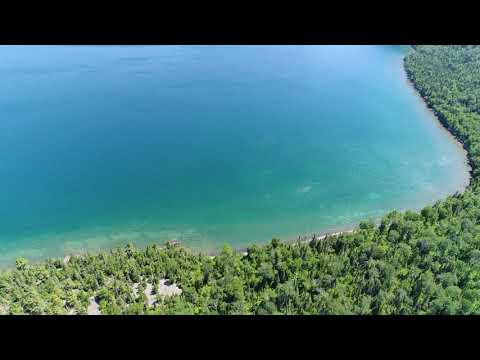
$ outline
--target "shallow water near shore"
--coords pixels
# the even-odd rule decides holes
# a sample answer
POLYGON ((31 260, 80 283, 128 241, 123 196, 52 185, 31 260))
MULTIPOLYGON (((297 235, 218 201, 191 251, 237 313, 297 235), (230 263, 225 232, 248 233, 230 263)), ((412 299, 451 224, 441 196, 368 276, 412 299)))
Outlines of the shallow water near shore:
POLYGON ((418 209, 463 189, 469 181, 465 153, 438 123, 407 82, 401 63, 406 50, 399 46, 0 46, 0 241, 0 267, 11 265, 19 255, 33 260, 113 247, 131 242, 139 246, 175 239, 192 248, 207 251, 228 243, 239 249, 277 237, 288 240, 307 234, 346 229, 367 218, 376 219, 392 209, 418 209))

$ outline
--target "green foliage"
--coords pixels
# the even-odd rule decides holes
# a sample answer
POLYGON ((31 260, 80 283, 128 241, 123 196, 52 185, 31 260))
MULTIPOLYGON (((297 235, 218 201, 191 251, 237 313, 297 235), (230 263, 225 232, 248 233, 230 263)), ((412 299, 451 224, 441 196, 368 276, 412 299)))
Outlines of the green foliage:
POLYGON ((245 256, 227 246, 214 258, 191 252, 177 245, 168 244, 163 248, 154 246, 138 249, 130 245, 105 253, 72 257, 69 262, 47 261, 41 264, 30 264, 24 259, 19 259, 14 269, 0 273, 0 314, 86 314, 91 296, 98 300, 101 314, 480 314, 480 192, 478 178, 480 155, 480 46, 418 46, 405 57, 405 68, 410 79, 440 120, 464 145, 468 152, 473 174, 472 182, 463 194, 457 194, 424 209, 420 212, 392 212, 383 217, 378 226, 370 221, 362 222, 354 233, 332 236, 301 243, 287 244, 275 239, 268 245, 250 247, 245 256), (169 297, 159 294, 159 285, 165 278, 182 288, 182 294, 169 297), (153 285, 156 302, 151 307, 145 291, 153 285))

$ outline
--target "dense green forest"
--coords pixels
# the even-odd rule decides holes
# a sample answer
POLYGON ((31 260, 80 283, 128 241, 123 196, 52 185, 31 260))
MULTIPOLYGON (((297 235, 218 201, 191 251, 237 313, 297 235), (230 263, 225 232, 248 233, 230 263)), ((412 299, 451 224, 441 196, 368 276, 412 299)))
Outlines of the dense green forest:
POLYGON ((94 255, 75 256, 68 260, 49 260, 41 264, 30 264, 24 259, 17 260, 16 268, 0 273, 0 314, 83 314, 99 311, 103 314, 480 314, 480 190, 478 184, 480 156, 480 46, 416 46, 405 58, 405 68, 410 79, 443 124, 463 143, 469 154, 473 178, 465 193, 457 194, 424 209, 420 212, 393 212, 385 216, 377 226, 371 221, 362 222, 354 233, 292 244, 274 240, 268 245, 250 247, 244 255, 226 246, 218 256, 212 257, 194 253, 178 245, 171 244, 161 247, 155 245, 140 249, 130 246, 94 255))

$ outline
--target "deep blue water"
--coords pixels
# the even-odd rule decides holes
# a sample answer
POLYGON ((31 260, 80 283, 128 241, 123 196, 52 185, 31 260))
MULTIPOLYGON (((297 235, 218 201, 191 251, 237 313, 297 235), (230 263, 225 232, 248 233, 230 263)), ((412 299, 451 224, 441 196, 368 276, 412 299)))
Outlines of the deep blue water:
POLYGON ((97 250, 131 242, 141 245, 175 238, 194 248, 211 249, 226 243, 239 247, 280 237, 286 240, 304 234, 347 228, 366 218, 377 218, 392 209, 419 208, 463 188, 468 177, 464 153, 438 124, 407 83, 401 63, 406 49, 396 46, 33 46, 0 46, 0 264, 11 263, 18 255, 36 259, 84 250, 97 250))

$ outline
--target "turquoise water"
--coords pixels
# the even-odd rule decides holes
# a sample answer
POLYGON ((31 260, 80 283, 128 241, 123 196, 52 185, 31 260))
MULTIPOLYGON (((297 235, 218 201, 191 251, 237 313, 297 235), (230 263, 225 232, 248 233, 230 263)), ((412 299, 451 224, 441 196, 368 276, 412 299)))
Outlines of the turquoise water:
POLYGON ((304 234, 347 228, 366 218, 377 218, 392 209, 416 209, 463 188, 468 177, 464 153, 432 117, 406 81, 402 65, 405 48, 391 46, 0 46, 0 264, 10 264, 18 256, 36 259, 86 250, 97 250, 131 242, 140 246, 175 238, 192 247, 207 250, 229 243, 237 247, 269 241, 273 236, 288 240, 304 234))

